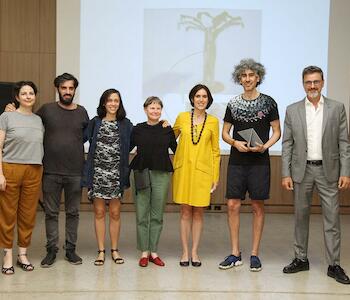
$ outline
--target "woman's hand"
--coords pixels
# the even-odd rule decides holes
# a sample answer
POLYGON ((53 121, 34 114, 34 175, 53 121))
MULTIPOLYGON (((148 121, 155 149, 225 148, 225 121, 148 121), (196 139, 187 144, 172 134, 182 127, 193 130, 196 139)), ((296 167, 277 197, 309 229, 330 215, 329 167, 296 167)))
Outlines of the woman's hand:
POLYGON ((162 123, 162 127, 165 128, 171 126, 169 122, 166 120, 161 120, 160 122, 162 123))
POLYGON ((13 103, 8 103, 5 108, 5 112, 12 112, 16 110, 15 104, 13 103))
POLYGON ((218 186, 218 182, 214 182, 216 183, 213 183, 211 188, 210 193, 213 193, 216 189, 218 186))
POLYGON ((0 189, 1 191, 5 191, 6 187, 6 179, 2 173, 0 176, 0 189))

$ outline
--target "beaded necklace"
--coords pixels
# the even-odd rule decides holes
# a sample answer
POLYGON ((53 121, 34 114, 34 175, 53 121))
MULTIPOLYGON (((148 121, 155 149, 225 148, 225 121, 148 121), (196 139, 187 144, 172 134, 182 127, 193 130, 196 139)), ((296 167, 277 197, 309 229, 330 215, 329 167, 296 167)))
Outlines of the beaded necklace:
POLYGON ((198 144, 200 140, 206 123, 207 118, 207 114, 205 111, 205 115, 203 125, 199 134, 197 141, 194 141, 194 130, 193 119, 194 111, 192 108, 191 115, 191 135, 192 143, 193 145, 197 145, 198 144))

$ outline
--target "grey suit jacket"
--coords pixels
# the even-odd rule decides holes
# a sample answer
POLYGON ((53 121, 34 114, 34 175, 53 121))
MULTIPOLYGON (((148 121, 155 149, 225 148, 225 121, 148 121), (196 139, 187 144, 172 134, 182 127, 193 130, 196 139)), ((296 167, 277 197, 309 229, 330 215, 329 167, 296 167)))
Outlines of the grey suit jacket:
MULTIPOLYGON (((346 115, 345 109, 344 105, 336 101, 324 97, 324 105, 322 131, 322 147, 323 167, 327 180, 331 182, 338 181, 339 176, 350 176, 350 148, 346 115)), ((282 145, 282 177, 286 177, 291 176, 294 182, 301 183, 304 177, 307 157, 307 128, 306 121, 305 98, 287 107, 284 126, 282 145)))

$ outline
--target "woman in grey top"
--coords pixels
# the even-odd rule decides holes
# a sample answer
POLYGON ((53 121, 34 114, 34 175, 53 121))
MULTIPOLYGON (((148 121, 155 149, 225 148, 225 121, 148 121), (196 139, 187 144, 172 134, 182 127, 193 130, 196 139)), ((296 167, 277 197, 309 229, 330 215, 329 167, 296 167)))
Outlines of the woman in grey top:
POLYGON ((21 81, 16 83, 14 88, 17 107, 16 112, 4 112, 0 117, 0 248, 4 248, 4 256, 2 268, 2 274, 9 275, 14 274, 12 252, 14 233, 14 228, 17 222, 18 252, 17 264, 23 271, 32 271, 34 267, 27 258, 27 249, 31 241, 31 237, 35 221, 36 211, 40 193, 42 173, 43 143, 44 128, 40 117, 34 114, 32 111, 36 99, 37 89, 34 83, 29 81, 21 81))

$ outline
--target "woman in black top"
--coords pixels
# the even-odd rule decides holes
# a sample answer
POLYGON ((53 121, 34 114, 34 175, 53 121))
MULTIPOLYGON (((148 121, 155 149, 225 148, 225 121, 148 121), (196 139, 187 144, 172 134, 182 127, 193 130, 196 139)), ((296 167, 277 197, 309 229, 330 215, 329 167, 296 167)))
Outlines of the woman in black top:
POLYGON ((163 213, 167 199, 170 176, 173 169, 168 150, 170 148, 175 153, 177 143, 172 129, 170 126, 163 128, 160 118, 163 106, 162 101, 157 97, 152 96, 146 99, 144 105, 144 109, 147 116, 147 122, 137 124, 132 131, 131 140, 131 145, 137 147, 137 153, 129 167, 133 169, 135 182, 134 191, 134 197, 136 206, 137 228, 137 248, 142 252, 139 264, 142 267, 146 267, 149 261, 154 263, 159 266, 165 266, 164 262, 160 259, 157 253, 157 248, 159 239, 163 224, 163 213))

